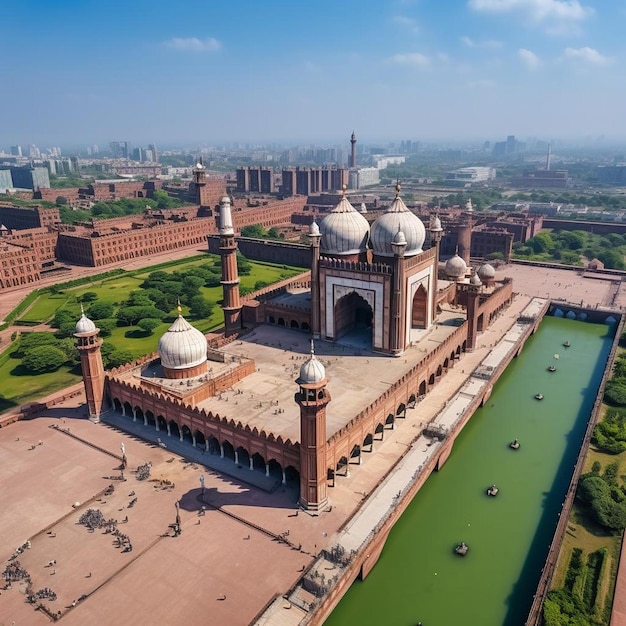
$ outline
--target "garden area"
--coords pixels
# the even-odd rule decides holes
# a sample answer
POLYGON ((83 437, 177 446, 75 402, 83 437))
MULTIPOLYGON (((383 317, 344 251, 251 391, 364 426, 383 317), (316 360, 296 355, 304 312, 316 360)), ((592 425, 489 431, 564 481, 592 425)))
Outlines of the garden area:
POLYGON ((600 235, 578 230, 573 231, 559 230, 544 230, 522 244, 517 242, 513 247, 513 257, 519 259, 543 262, 550 262, 582 266, 585 260, 590 261, 597 258, 604 264, 607 269, 626 269, 624 258, 626 251, 626 236, 615 233, 600 235))
MULTIPOLYGON (((81 380, 80 362, 73 335, 82 307, 88 317, 94 321, 104 340, 102 351, 105 368, 111 368, 156 351, 159 339, 175 319, 179 302, 184 316, 201 332, 206 333, 223 326, 223 314, 220 306, 222 295, 220 258, 216 255, 207 254, 131 272, 117 272, 112 275, 96 277, 43 290, 13 324, 23 327, 23 331, 14 333, 12 345, 0 355, 0 379, 4 382, 0 396, 0 412, 44 396, 81 380), (49 329, 36 332, 27 329, 44 324, 49 325, 49 329)), ((301 268, 250 261, 238 254, 241 295, 245 295, 300 273, 301 268)))
MULTIPOLYGON (((544 603, 544 618, 546 626, 584 626, 601 625, 608 626, 623 535, 626 523, 626 350, 622 350, 616 358, 611 378, 607 383, 601 419, 595 427, 590 447, 585 462, 585 470, 579 479, 576 497, 561 549, 552 587, 544 603)), ((626 340, 622 335, 621 344, 626 340)))

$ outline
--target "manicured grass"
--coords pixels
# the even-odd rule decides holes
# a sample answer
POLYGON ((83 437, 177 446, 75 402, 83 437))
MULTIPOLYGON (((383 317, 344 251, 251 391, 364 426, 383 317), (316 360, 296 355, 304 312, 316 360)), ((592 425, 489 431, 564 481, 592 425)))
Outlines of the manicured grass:
POLYGON ((55 372, 36 375, 28 374, 22 371, 19 359, 9 358, 6 362, 0 365, 0 379, 2 383, 2 391, 0 395, 0 412, 14 408, 33 400, 41 398, 58 390, 76 383, 82 379, 77 370, 65 366, 55 372))

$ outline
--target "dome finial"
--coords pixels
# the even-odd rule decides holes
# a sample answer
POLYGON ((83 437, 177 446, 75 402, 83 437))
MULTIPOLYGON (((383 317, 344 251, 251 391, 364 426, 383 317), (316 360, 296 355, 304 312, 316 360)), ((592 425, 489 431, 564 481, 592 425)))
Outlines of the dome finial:
POLYGON ((398 198, 400 194, 401 188, 399 181, 399 177, 398 177, 395 188, 396 190, 396 198, 398 198))
POLYGON ((179 316, 182 316, 182 309, 180 301, 180 298, 178 298, 177 301, 177 309, 179 316))
POLYGON ((345 184, 343 184, 342 187, 342 198, 345 198, 347 189, 347 185, 345 184))
POLYGON ((85 313, 83 304, 82 301, 80 305, 81 311, 81 315, 84 316, 85 316, 85 313))
POLYGON ((312 338, 310 341, 310 353, 311 357, 313 357, 315 356, 314 349, 314 341, 312 338))

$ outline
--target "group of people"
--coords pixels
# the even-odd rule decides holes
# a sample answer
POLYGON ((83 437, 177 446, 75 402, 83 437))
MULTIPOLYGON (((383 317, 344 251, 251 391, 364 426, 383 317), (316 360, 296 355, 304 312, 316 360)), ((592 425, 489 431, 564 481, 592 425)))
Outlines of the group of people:
POLYGON ((21 565, 20 561, 14 560, 7 565, 2 575, 8 587, 13 582, 24 580, 29 580, 30 576, 26 569, 21 565))
POLYGON ((141 481, 146 480, 150 477, 152 463, 148 462, 144 464, 137 467, 136 474, 136 478, 141 481))
POLYGON ((44 588, 28 596, 28 602, 34 604, 38 600, 44 600, 55 601, 57 598, 57 594, 51 589, 45 586, 44 588))

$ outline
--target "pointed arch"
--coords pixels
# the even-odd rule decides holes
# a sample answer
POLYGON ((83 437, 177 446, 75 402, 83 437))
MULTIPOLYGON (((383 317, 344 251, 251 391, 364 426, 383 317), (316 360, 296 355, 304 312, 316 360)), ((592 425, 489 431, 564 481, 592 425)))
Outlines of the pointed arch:
POLYGON ((413 297, 411 312, 411 325, 415 328, 427 328, 428 324, 428 294, 422 282, 420 283, 413 297))

